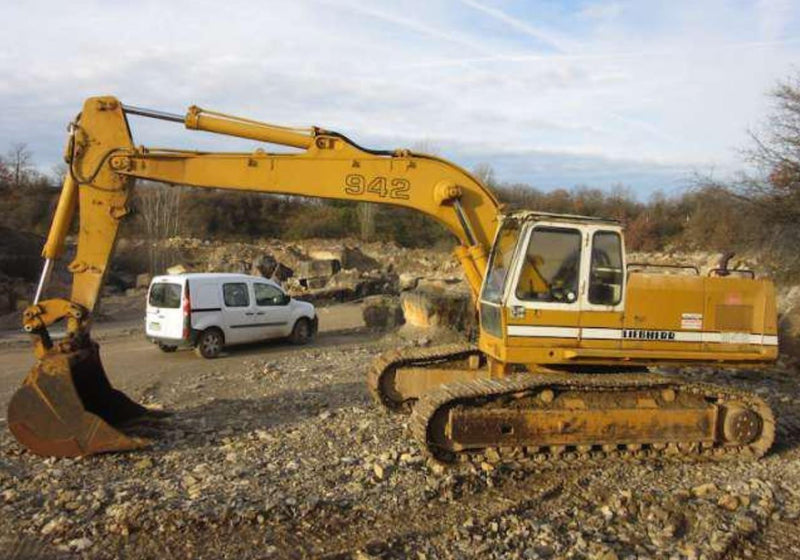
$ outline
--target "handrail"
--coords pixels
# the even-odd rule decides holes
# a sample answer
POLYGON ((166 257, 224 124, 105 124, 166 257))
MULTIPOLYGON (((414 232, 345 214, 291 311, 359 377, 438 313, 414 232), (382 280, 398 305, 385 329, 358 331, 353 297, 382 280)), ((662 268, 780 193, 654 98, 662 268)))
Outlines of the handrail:
POLYGON ((675 264, 663 264, 640 262, 635 262, 631 263, 627 263, 626 269, 627 273, 632 271, 628 270, 631 267, 654 268, 667 268, 689 270, 693 271, 695 275, 700 276, 700 272, 697 266, 693 265, 675 264))

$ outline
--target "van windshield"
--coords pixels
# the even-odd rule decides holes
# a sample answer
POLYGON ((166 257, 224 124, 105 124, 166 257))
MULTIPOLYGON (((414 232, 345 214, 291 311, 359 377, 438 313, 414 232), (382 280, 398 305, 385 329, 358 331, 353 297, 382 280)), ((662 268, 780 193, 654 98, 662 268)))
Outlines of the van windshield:
POLYGON ((180 284, 170 283, 156 283, 151 286, 149 297, 149 305, 155 307, 176 309, 180 307, 182 287, 180 284))

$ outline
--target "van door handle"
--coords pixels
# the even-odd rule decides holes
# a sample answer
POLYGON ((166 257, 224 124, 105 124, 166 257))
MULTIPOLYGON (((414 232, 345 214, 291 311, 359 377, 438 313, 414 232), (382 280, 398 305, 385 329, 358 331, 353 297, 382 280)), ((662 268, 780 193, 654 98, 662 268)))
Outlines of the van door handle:
POLYGON ((252 312, 245 312, 245 315, 248 316, 252 316, 255 314, 252 312))
POLYGON ((258 312, 255 314, 260 316, 262 315, 265 315, 265 312, 258 312))

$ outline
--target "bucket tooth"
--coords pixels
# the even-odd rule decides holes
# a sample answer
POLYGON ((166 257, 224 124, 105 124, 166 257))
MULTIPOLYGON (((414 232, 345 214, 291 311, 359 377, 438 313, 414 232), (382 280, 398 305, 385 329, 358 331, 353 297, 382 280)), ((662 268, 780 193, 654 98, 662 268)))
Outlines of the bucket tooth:
POLYGON ((8 410, 9 428, 18 441, 35 454, 46 456, 73 457, 105 452, 132 450, 148 446, 151 442, 147 439, 129 435, 120 430, 123 426, 146 416, 158 417, 165 414, 145 408, 111 386, 100 361, 98 346, 92 342, 87 347, 68 353, 51 352, 40 358, 11 399, 8 410))

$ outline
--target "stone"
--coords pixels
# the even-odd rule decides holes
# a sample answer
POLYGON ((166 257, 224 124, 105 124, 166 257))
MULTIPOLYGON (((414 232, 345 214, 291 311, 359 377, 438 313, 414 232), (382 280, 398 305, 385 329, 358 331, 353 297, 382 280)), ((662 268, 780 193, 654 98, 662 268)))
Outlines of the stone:
POLYGON ((319 260, 305 260, 300 262, 296 268, 295 272, 300 284, 308 288, 323 287, 329 278, 341 270, 342 267, 340 261, 333 259, 321 259, 319 260), (312 284, 317 284, 321 282, 318 286, 312 284))
POLYGON ((783 307, 779 316, 778 332, 779 336, 779 348, 780 352, 796 358, 800 358, 800 286, 793 286, 781 300, 781 307, 783 307))
POLYGON ((412 290, 416 288, 421 277, 417 274, 408 272, 403 272, 398 277, 398 286, 400 291, 407 291, 412 290))
POLYGON ((412 326, 426 328, 435 328, 442 327, 461 332, 470 332, 477 327, 477 314, 469 293, 464 291, 423 289, 418 288, 412 291, 406 291, 401 294, 401 304, 406 323, 412 326))
POLYGON ((66 527, 67 523, 65 517, 58 517, 51 520, 42 527, 40 533, 45 536, 56 533, 62 532, 66 527))
POLYGON ((693 487, 691 490, 692 495, 696 497, 705 497, 713 493, 717 492, 718 489, 715 483, 706 483, 693 487))
POLYGON ((498 463, 501 458, 497 450, 493 448, 488 448, 485 453, 486 460, 490 463, 498 463))
POLYGON ((738 497, 734 495, 730 494, 725 494, 718 499, 717 505, 729 511, 734 511, 738 509, 740 505, 740 501, 738 497))
POLYGON ((286 282, 290 278, 294 277, 294 270, 284 264, 279 262, 275 270, 272 275, 273 279, 281 283, 286 282))
POLYGON ((68 543, 69 548, 79 552, 91 547, 93 543, 90 539, 83 537, 85 538, 81 538, 70 540, 68 543))
POLYGON ((619 560, 618 556, 612 549, 607 549, 592 555, 592 558, 598 560, 619 560))
POLYGON ((256 257, 253 261, 251 267, 251 274, 258 275, 268 278, 272 278, 278 267, 278 260, 272 255, 269 254, 256 257))
POLYGON ((135 288, 140 289, 149 287, 151 280, 151 275, 147 273, 143 273, 136 276, 135 284, 135 288))
POLYGON ((339 262, 343 269, 356 269, 361 272, 374 270, 380 268, 380 263, 373 258, 363 253, 359 248, 346 245, 338 248, 309 250, 309 257, 314 260, 326 260, 339 262))
POLYGON ((397 299, 386 296, 371 296, 364 299, 362 306, 362 316, 365 324, 368 328, 377 329, 392 329, 401 326, 405 321, 401 307, 397 299))

